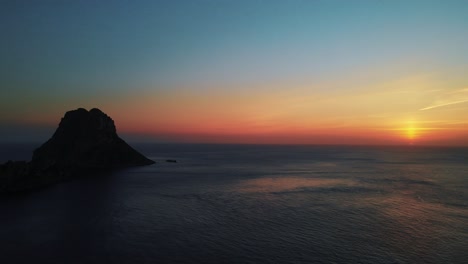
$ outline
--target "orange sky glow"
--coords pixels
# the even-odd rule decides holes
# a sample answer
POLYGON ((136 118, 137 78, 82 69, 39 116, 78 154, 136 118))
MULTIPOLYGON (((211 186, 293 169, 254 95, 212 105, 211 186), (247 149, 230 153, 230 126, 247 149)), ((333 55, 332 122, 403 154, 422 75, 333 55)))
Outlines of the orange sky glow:
MULTIPOLYGON (((345 80, 326 83, 265 83, 240 89, 229 87, 174 87, 165 91, 154 91, 147 89, 143 92, 116 94, 110 97, 97 95, 92 98, 78 99, 59 105, 51 102, 43 111, 20 113, 19 120, 24 123, 56 125, 63 112, 69 110, 66 106, 84 107, 89 109, 97 105, 114 119, 120 133, 138 135, 161 142, 223 143, 272 144, 341 144, 364 145, 468 145, 468 102, 468 88, 460 85, 461 81, 448 81, 435 74, 418 74, 404 77, 385 77, 381 80, 350 77, 345 80)), ((32 105, 46 103, 34 101, 32 105)))
POLYGON ((463 101, 468 99, 468 89, 458 87, 432 74, 418 74, 418 75, 383 81, 357 82, 348 81, 316 84, 266 84, 248 89, 240 89, 175 88, 167 92, 151 92, 122 96, 118 104, 113 103, 103 107, 116 120, 119 131, 149 136, 172 142, 227 143, 326 144, 403 145, 466 145, 468 141, 468 120, 464 119, 468 111, 468 105, 463 101), (345 84, 348 89, 344 92, 339 88, 345 84))

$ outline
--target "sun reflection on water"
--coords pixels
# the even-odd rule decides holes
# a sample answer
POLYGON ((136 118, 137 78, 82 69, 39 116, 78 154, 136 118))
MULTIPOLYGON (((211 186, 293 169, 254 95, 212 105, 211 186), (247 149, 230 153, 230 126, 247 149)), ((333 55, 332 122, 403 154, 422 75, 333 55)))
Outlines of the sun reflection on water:
POLYGON ((346 186, 351 186, 355 184, 352 180, 342 179, 309 178, 301 177, 297 177, 285 176, 283 177, 271 177, 252 179, 243 181, 236 187, 236 191, 243 192, 277 192, 308 188, 321 187, 346 186))

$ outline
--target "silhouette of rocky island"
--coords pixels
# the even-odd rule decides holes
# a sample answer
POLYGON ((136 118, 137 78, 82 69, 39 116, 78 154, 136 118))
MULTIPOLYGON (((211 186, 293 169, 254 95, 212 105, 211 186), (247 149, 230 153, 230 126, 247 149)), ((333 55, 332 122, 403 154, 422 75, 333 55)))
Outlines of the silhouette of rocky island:
POLYGON ((66 112, 53 136, 41 146, 35 150, 31 161, 10 161, 0 166, 0 193, 9 193, 34 189, 77 176, 98 171, 153 164, 154 162, 136 151, 117 135, 114 121, 99 109, 94 108, 89 111, 80 107, 79 109, 66 112))

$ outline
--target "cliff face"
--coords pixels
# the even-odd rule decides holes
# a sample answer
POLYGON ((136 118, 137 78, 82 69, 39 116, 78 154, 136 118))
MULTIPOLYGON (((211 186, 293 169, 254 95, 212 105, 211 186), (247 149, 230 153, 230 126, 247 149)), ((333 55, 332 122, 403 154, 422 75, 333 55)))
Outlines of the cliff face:
POLYGON ((91 172, 97 169, 111 169, 135 166, 149 165, 154 163, 131 147, 117 135, 114 120, 98 109, 94 108, 89 111, 79 107, 79 109, 67 112, 61 121, 58 128, 50 139, 34 151, 31 162, 10 162, 0 165, 0 193, 35 188, 65 179, 77 176, 81 173, 91 172))

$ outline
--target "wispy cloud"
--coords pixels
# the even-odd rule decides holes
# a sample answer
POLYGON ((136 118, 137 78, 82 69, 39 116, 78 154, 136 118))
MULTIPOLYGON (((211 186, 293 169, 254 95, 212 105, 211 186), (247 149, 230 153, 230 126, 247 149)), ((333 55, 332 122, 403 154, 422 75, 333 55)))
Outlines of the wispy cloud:
POLYGON ((438 99, 432 104, 426 107, 420 109, 418 110, 422 111, 443 107, 453 105, 460 104, 468 102, 468 88, 462 88, 464 89, 460 89, 453 91, 447 92, 440 95, 438 99))
POLYGON ((468 99, 464 100, 462 100, 449 102, 438 104, 430 106, 420 109, 418 110, 424 111, 422 110, 427 110, 437 108, 446 106, 450 105, 459 104, 463 103, 468 102, 468 99))

